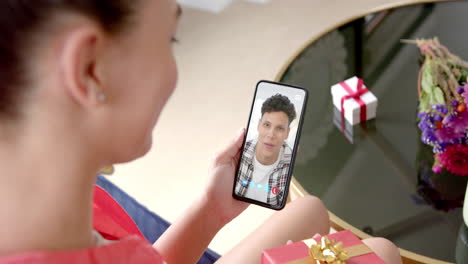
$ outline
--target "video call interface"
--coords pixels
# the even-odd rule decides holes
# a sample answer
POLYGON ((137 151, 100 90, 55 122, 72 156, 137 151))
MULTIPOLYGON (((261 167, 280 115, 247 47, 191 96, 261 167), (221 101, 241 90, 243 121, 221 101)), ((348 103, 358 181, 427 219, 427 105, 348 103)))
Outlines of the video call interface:
POLYGON ((285 198, 286 189, 289 181, 292 157, 294 150, 298 128, 306 95, 304 90, 261 81, 257 87, 247 132, 246 141, 241 156, 236 182, 235 191, 236 195, 257 201, 273 207, 279 207, 285 198))

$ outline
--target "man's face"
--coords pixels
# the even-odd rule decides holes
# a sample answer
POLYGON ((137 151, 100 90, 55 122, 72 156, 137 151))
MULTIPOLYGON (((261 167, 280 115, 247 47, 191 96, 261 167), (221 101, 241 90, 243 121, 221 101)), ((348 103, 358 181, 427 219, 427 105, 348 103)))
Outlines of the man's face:
POLYGON ((259 155, 265 159, 276 159, 282 146, 284 142, 288 137, 290 129, 288 116, 283 112, 270 112, 264 114, 260 120, 258 126, 258 134, 259 132, 258 142, 256 148, 256 154, 259 155))

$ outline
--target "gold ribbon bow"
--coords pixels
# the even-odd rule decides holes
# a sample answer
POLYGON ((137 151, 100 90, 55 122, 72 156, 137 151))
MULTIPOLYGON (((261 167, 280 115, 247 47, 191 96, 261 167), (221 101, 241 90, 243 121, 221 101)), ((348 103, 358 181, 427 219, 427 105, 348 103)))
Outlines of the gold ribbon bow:
POLYGON ((303 242, 309 247, 309 255, 311 256, 301 259, 288 262, 286 264, 346 264, 346 261, 353 257, 367 254, 372 253, 372 250, 364 244, 361 244, 349 247, 343 248, 342 242, 336 242, 325 237, 322 237, 320 243, 313 239, 304 240, 303 242))
POLYGON ((312 244, 309 250, 310 256, 314 258, 318 264, 322 263, 333 264, 345 264, 348 259, 350 258, 347 252, 343 248, 342 242, 337 243, 333 240, 329 240, 327 237, 322 237, 320 243, 316 242, 312 244))

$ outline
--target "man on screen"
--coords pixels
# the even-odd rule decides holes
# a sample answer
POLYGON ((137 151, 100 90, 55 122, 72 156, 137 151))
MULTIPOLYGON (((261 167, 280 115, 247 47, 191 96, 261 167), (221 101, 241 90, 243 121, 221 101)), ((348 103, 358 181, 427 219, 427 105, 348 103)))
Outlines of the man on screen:
POLYGON ((236 191, 237 195, 267 203, 273 206, 279 206, 284 196, 291 160, 292 150, 285 142, 289 135, 291 122, 296 118, 296 112, 294 106, 286 96, 280 94, 276 94, 265 101, 262 106, 261 111, 261 118, 257 126, 258 134, 258 138, 246 142, 243 152, 243 156, 240 162, 239 175, 236 186, 236 191))

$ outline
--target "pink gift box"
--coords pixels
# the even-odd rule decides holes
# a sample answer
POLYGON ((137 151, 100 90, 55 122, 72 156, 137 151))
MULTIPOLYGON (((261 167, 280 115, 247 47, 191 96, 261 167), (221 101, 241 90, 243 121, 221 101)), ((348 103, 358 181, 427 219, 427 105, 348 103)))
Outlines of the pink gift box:
MULTIPOLYGON (((262 252, 262 264, 282 264, 310 257, 309 252, 309 246, 306 244, 308 240, 265 250, 262 252)), ((358 245, 363 244, 361 240, 348 230, 338 232, 325 236, 328 238, 337 242, 342 242, 345 252, 347 248, 358 245)), ((346 261, 346 264, 386 264, 374 253, 369 253, 353 257, 346 261)), ((320 241, 320 237, 314 240, 320 241)), ((303 262, 307 264, 311 262, 303 262)))

